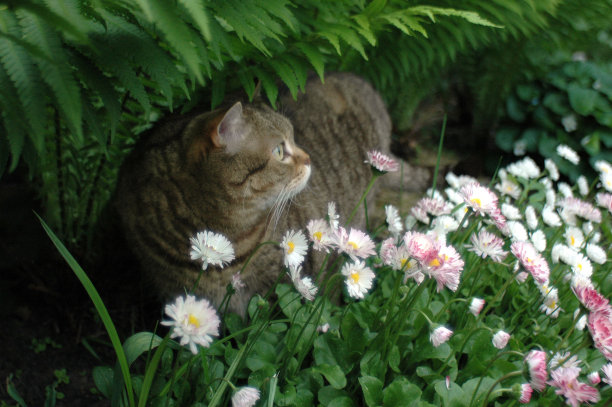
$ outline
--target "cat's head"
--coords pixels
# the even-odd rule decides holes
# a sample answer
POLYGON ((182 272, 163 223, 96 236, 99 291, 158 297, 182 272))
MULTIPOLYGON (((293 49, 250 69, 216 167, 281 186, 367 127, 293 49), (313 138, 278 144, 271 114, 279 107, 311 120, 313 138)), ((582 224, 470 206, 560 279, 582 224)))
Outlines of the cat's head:
POLYGON ((283 199, 291 198, 305 187, 310 176, 311 168, 309 155, 296 145, 294 140, 293 127, 287 118, 264 105, 244 105, 238 102, 226 111, 209 118, 203 130, 199 128, 199 134, 189 145, 190 159, 198 161, 205 170, 208 181, 212 181, 224 188, 226 193, 241 200, 251 200, 271 207, 281 195, 283 199))

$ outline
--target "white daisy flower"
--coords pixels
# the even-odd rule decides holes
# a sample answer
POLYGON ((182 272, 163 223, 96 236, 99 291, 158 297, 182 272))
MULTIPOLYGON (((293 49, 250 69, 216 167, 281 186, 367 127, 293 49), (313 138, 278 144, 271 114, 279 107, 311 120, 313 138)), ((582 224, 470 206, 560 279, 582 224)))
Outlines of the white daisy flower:
POLYGON ((443 326, 440 326, 431 332, 430 336, 430 340, 435 348, 446 342, 453 335, 453 331, 443 326))
POLYGON ((364 259, 375 254, 375 245, 369 235, 359 230, 351 228, 350 232, 348 234, 343 227, 339 227, 335 234, 336 242, 339 252, 343 252, 349 255, 354 261, 358 258, 364 259))
POLYGON ((180 346, 188 345, 191 352, 195 354, 199 353, 196 344, 205 347, 209 347, 213 340, 212 336, 219 336, 219 330, 220 320, 215 310, 206 299, 198 300, 192 294, 185 297, 179 295, 173 304, 166 304, 164 313, 172 319, 161 321, 161 324, 172 328, 171 338, 180 338, 180 346))
POLYGON ((561 119, 562 125, 564 127, 565 131, 569 133, 575 131, 577 128, 577 122, 576 117, 574 114, 570 114, 565 116, 561 119))
POLYGON ((260 397, 260 392, 256 388, 250 387, 242 387, 235 392, 231 399, 232 407, 250 407, 254 406, 260 397))
POLYGON ((612 173, 612 165, 610 165, 607 161, 603 160, 599 160, 595 162, 594 166, 597 171, 601 173, 612 173))
POLYGON ((509 220, 518 220, 522 218, 522 216, 519 210, 516 206, 507 203, 503 203, 501 206, 501 211, 504 216, 509 220))
POLYGON ((233 247, 227 238, 223 235, 207 231, 198 232, 195 237, 190 238, 191 246, 190 256, 192 260, 201 260, 203 270, 206 270, 209 265, 224 267, 224 265, 234 260, 235 256, 233 247))
POLYGON ((525 241, 529 240, 528 234, 526 229, 523 224, 517 221, 508 221, 507 224, 508 235, 515 241, 525 241))
POLYGON ((550 159, 546 159, 544 162, 545 168, 548 172, 551 179, 555 181, 558 181, 559 177, 559 173, 558 168, 554 162, 550 159))
POLYGON ((567 160, 576 165, 580 162, 580 158, 576 152, 576 151, 569 147, 569 146, 562 144, 561 144, 557 146, 556 151, 559 156, 567 160))
POLYGON ((465 203, 478 214, 482 215, 489 214, 489 215, 498 209, 498 198, 490 189, 477 183, 474 183, 463 186, 459 192, 463 197, 465 203))
POLYGON ((525 157, 525 158, 509 165, 505 168, 509 173, 518 177, 521 177, 529 179, 535 179, 539 177, 541 172, 539 168, 533 160, 529 157, 525 157))
POLYGON ((301 230, 293 231, 295 230, 288 230, 285 234, 280 246, 284 251, 284 263, 286 267, 297 266, 303 262, 308 248, 308 244, 306 238, 301 230))
POLYGON ((612 192, 612 173, 608 172, 609 173, 601 173, 600 176, 600 181, 602 185, 607 191, 612 192))
POLYGON ((445 193, 449 201, 456 205, 463 203, 463 199, 461 195, 454 189, 449 187, 444 190, 445 193))
POLYGON ((342 275, 346 276, 345 282, 347 287, 348 293, 352 298, 362 299, 364 296, 372 287, 375 276, 374 272, 361 261, 357 261, 354 263, 346 263, 341 270, 342 275))
POLYGON ((556 193, 554 189, 550 188, 546 190, 546 202, 545 206, 550 208, 554 208, 556 205, 556 193))
POLYGON ((579 251, 583 246, 585 241, 584 236, 581 229, 573 226, 570 226, 566 228, 564 235, 566 242, 567 246, 575 251, 579 251))
POLYGON ((554 207, 546 205, 542 210, 541 215, 542 213, 542 216, 543 222, 549 226, 554 227, 558 227, 562 225, 561 219, 554 209, 554 207))
POLYGON ((388 225, 388 230, 396 239, 403 230, 402 222, 397 209, 392 205, 386 205, 385 208, 386 217, 386 221, 388 225))
POLYGON ((534 207, 530 205, 526 207, 525 212, 525 217, 528 228, 532 230, 536 229, 538 226, 538 218, 534 207))
POLYGON ((586 251, 587 255, 590 259, 592 261, 598 264, 603 264, 607 261, 607 257, 606 253, 599 245, 592 243, 588 243, 586 246, 586 251))
POLYGON ((570 185, 564 182, 560 182, 557 184, 557 188, 560 194, 566 198, 571 198, 574 196, 571 188, 570 185))
POLYGON ((562 310, 559 305, 558 291, 556 288, 552 288, 545 297, 543 303, 540 307, 540 310, 545 313, 552 318, 555 319, 559 316, 559 314, 562 310))
POLYGON ((389 172, 394 172, 399 170, 399 163, 395 160, 388 156, 376 150, 366 152, 368 158, 365 162, 371 165, 375 169, 379 171, 384 173, 389 172))
POLYGON ((589 185, 587 180, 585 176, 583 175, 582 175, 578 177, 577 182, 579 192, 583 197, 589 194, 589 185))
POLYGON ((503 248, 504 241, 500 238, 482 228, 477 234, 473 233, 470 237, 471 245, 465 245, 468 249, 483 258, 489 257, 496 262, 501 262, 506 257, 507 253, 503 248))
POLYGON ((444 236, 448 233, 453 232, 457 230, 459 226, 459 222, 453 217, 449 215, 443 215, 434 219, 432 223, 432 228, 435 233, 440 236, 444 236))
POLYGON ((575 275, 581 276, 585 278, 591 278, 593 270, 592 264, 589 258, 581 253, 576 253, 576 255, 574 258, 574 263, 570 264, 575 275))
POLYGON ((309 301, 313 301, 318 290, 318 289, 314 284, 311 277, 301 277, 301 265, 291 265, 289 268, 289 274, 290 278, 296 289, 300 294, 303 298, 309 301))
POLYGON ((531 241, 538 252, 543 252, 546 248, 547 243, 546 241, 546 237, 543 231, 541 230, 535 230, 531 235, 531 241))
POLYGON ((329 250, 333 245, 334 241, 330 227, 327 221, 323 219, 317 219, 315 220, 310 220, 307 225, 308 236, 312 243, 315 250, 329 252, 329 250))
POLYGON ((553 263, 559 263, 561 256, 565 253, 563 252, 572 251, 566 245, 559 243, 557 243, 553 245, 551 252, 551 259, 553 263))
POLYGON ((501 180, 501 182, 496 184, 495 187, 500 193, 500 194, 509 196, 515 199, 519 198, 522 191, 519 185, 511 180, 506 178, 501 180))

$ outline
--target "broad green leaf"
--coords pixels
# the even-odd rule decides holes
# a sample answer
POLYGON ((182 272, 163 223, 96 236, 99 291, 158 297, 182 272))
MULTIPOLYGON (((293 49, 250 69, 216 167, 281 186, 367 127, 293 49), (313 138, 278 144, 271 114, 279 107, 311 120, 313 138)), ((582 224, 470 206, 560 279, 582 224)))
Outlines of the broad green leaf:
POLYGON ((156 348, 161 343, 163 339, 154 333, 148 332, 140 332, 131 336, 124 342, 123 347, 127 360, 130 365, 142 354, 156 348))
POLYGON ((383 404, 385 407, 402 406, 419 406, 420 398, 422 393, 418 386, 409 382, 408 380, 402 377, 397 378, 383 390, 383 404))
POLYGON ((383 398, 383 394, 382 390, 383 386, 383 382, 379 379, 375 377, 371 376, 363 376, 358 379, 361 386, 366 404, 370 407, 374 407, 382 404, 383 398))
POLYGON ((579 114, 584 116, 589 115, 593 112, 598 92, 591 89, 584 88, 579 85, 575 83, 569 84, 568 91, 569 101, 572 108, 579 114))
POLYGON ((342 389, 346 386, 347 380, 345 375, 338 365, 321 364, 313 367, 313 371, 317 372, 323 375, 333 388, 338 389, 342 389))
POLYGON ((299 83, 292 68, 289 65, 282 61, 272 61, 271 65, 283 82, 287 85, 294 100, 297 100, 297 96, 299 88, 299 83))
POLYGON ((96 387, 105 397, 109 398, 111 397, 112 389, 113 378, 114 374, 113 369, 107 366, 97 366, 93 368, 92 375, 94 383, 96 387))

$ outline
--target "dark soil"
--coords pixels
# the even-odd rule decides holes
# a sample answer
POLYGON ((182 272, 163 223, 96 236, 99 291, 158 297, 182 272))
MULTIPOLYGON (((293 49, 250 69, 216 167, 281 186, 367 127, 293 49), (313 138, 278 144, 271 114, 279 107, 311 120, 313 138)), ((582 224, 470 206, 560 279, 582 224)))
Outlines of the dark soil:
MULTIPOLYGON (((4 402, 10 406, 19 405, 13 397, 18 394, 28 406, 43 406, 56 390, 56 406, 105 406, 110 404, 96 389, 92 376, 92 368, 98 365, 113 366, 116 359, 107 334, 89 298, 70 268, 60 256, 34 215, 34 211, 41 213, 35 194, 19 176, 6 176, 0 183, 0 316, 4 324, 0 334, 1 349, 0 354, 0 406, 4 402)), ((142 293, 135 268, 120 254, 108 252, 105 256, 105 267, 114 263, 115 267, 107 268, 114 275, 102 275, 91 261, 82 261, 78 253, 73 253, 90 276, 101 295, 123 340, 133 333, 153 329, 155 319, 159 317, 159 304, 142 293)))

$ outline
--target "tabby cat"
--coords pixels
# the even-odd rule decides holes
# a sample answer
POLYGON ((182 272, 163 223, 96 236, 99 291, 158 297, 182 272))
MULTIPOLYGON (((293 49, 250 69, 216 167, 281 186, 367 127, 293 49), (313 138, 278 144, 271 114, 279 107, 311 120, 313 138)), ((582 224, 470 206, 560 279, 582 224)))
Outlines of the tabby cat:
MULTIPOLYGON (((374 148, 389 154, 391 122, 382 99, 367 82, 351 74, 329 74, 323 83, 317 78, 311 78, 296 102, 287 94, 280 98, 284 116, 260 102, 252 104, 237 102, 229 108, 174 117, 157 126, 140 140, 121 168, 115 202, 128 244, 139 260, 147 279, 152 281, 158 293, 165 297, 191 290, 201 272, 201 263, 190 260, 190 238, 198 231, 208 230, 225 235, 234 246, 236 259, 224 268, 210 267, 202 274, 195 292, 218 305, 226 294, 226 287, 259 243, 270 240, 280 241, 287 229, 304 229, 308 220, 325 217, 328 201, 335 201, 343 221, 355 205, 370 179, 370 167, 364 163, 366 152, 374 148)), ((241 275, 246 288, 232 298, 230 309, 242 313, 253 293, 262 293, 274 283, 282 270, 283 254, 278 246, 265 245, 258 251, 241 275)), ((409 186, 423 187, 427 174, 415 171, 409 186)), ((363 227, 363 217, 356 216, 352 226, 363 227)))

